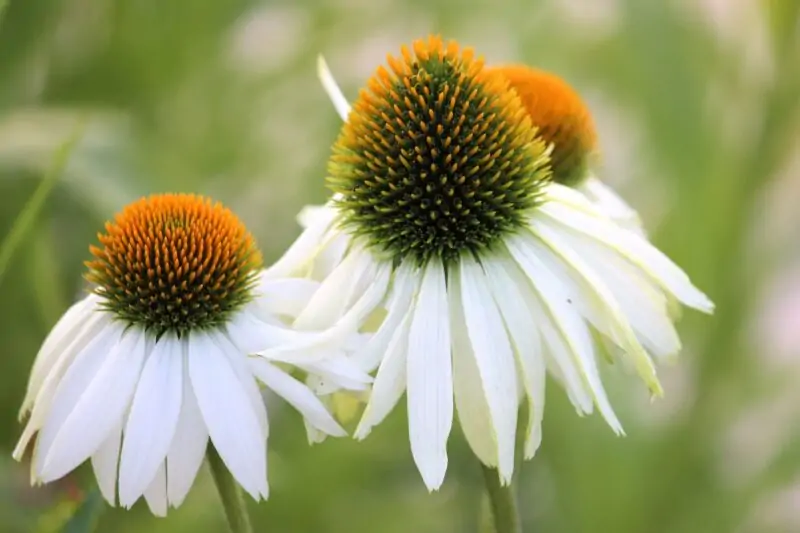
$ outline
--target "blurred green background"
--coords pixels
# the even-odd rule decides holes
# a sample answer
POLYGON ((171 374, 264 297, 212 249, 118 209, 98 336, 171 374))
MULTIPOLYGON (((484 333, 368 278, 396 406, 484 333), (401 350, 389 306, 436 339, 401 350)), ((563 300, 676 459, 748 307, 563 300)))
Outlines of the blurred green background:
MULTIPOLYGON (((598 417, 578 419, 560 390, 550 386, 542 449, 522 470, 520 488, 526 531, 570 533, 774 533, 800 531, 800 209, 800 115, 800 3, 795 0, 500 0, 494 3, 413 0, 260 2, 255 0, 10 0, 0 23, 0 243, 49 170, 56 153, 84 117, 87 125, 67 165, 0 278, 0 532, 56 532, 94 483, 87 468, 52 486, 30 489, 27 468, 9 459, 21 428, 16 418, 32 360, 48 329, 82 290, 82 262, 102 223, 127 202, 153 191, 191 191, 211 195, 234 209, 256 234, 267 259, 274 259, 299 232, 293 217, 302 205, 323 201, 326 158, 341 122, 315 79, 315 56, 322 51, 350 99, 384 57, 404 43, 433 31, 476 47, 491 63, 524 62, 557 71, 576 86, 594 110, 605 160, 597 172, 639 209, 653 238, 718 303, 712 318, 687 313, 680 325, 686 348, 679 362, 661 370, 667 398, 651 403, 642 384, 616 368, 606 380, 629 436, 619 440, 598 417)), ((402 407, 363 444, 340 438, 309 449, 298 417, 282 405, 271 402, 270 501, 252 507, 258 531, 325 532, 476 532, 482 491, 480 470, 456 430, 451 441, 451 467, 441 492, 428 495, 411 462, 402 407)), ((142 501, 132 510, 105 509, 98 524, 98 532, 226 531, 210 475, 204 470, 185 504, 166 519, 152 518, 142 501)))

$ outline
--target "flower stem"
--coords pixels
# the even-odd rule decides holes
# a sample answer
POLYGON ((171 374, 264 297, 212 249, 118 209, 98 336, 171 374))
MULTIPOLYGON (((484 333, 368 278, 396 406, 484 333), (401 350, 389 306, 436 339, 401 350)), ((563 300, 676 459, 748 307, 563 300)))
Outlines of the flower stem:
POLYGON ((505 486, 501 485, 497 469, 482 465, 485 483, 489 500, 491 512, 492 522, 494 526, 494 533, 522 533, 522 528, 514 485, 510 484, 505 486))
POLYGON ((206 454, 206 458, 219 493, 231 533, 252 533, 253 531, 242 490, 225 465, 214 447, 210 445, 206 454))

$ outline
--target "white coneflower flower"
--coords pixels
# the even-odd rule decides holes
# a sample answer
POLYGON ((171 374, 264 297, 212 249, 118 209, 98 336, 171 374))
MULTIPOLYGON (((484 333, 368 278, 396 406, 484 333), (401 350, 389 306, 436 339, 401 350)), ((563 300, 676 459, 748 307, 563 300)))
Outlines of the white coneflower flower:
MULTIPOLYGON (((267 415, 256 379, 297 408, 314 428, 333 435, 345 435, 311 390, 280 368, 264 357, 247 357, 255 351, 302 341, 316 334, 295 332, 283 325, 284 316, 291 317, 315 293, 318 283, 302 279, 268 280, 261 275, 261 254, 243 224, 227 209, 199 196, 166 194, 151 196, 128 205, 99 237, 101 248, 92 247, 93 261, 87 263, 89 280, 97 285, 93 293, 71 307, 51 331, 35 360, 21 415, 31 415, 13 456, 19 460, 35 435, 31 481, 47 483, 66 475, 90 457, 103 496, 110 504, 131 507, 143 494, 153 514, 162 515, 183 501, 201 465, 209 439, 236 481, 254 498, 267 498, 266 453, 267 415)), ((307 370, 340 375, 362 384, 369 378, 348 361, 328 360, 311 353, 304 362, 307 370)))
MULTIPOLYGON (((389 69, 380 67, 359 95, 334 147, 327 180, 335 194, 327 206, 303 213, 307 229, 266 275, 329 273, 303 313, 330 324, 381 319, 369 341, 352 356, 366 369, 378 368, 371 396, 355 435, 362 439, 384 419, 406 391, 411 451, 427 487, 435 490, 442 483, 447 467, 446 447, 455 409, 471 448, 485 464, 497 467, 503 483, 512 478, 518 406, 524 396, 530 405, 524 456, 531 457, 540 443, 546 372, 559 380, 580 414, 598 409, 616 433, 623 431, 603 388, 598 368, 599 348, 612 343, 614 354, 631 361, 654 395, 662 392, 650 357, 676 353, 681 347, 665 305, 669 294, 690 306, 710 313, 712 305, 679 268, 643 238, 611 221, 579 192, 549 180, 548 154, 519 98, 501 75, 487 71, 471 50, 432 38, 402 49, 402 58, 388 57, 389 69)), ((339 97, 336 104, 344 113, 347 103, 339 97)))

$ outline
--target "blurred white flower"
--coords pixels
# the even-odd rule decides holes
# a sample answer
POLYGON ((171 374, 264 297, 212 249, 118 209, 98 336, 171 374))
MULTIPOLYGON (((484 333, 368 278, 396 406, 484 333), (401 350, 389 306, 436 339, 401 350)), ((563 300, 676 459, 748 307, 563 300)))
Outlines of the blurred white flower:
POLYGON ((598 357, 629 359, 654 395, 661 392, 650 355, 661 357, 677 353, 681 346, 668 312, 667 298, 673 296, 690 306, 710 313, 712 304, 671 261, 638 234, 615 223, 581 193, 550 180, 550 157, 519 98, 502 75, 486 70, 471 50, 433 38, 402 49, 402 58, 388 57, 389 69, 380 67, 351 109, 325 70, 323 80, 346 123, 333 150, 327 181, 335 195, 325 207, 308 208, 300 215, 307 228, 285 255, 266 272, 267 277, 303 274, 324 281, 300 316, 318 326, 356 324, 373 335, 351 356, 365 371, 377 370, 371 397, 355 434, 362 439, 388 415, 406 391, 411 452, 428 489, 440 487, 447 468, 447 443, 456 409, 469 445, 484 464, 497 468, 502 482, 509 482, 513 474, 518 405, 526 397, 530 407, 526 428, 525 457, 533 456, 540 442, 547 371, 560 382, 581 415, 598 409, 615 432, 623 433, 600 380, 598 357))
POLYGON ((258 380, 301 412, 311 429, 342 437, 345 433, 310 389, 280 367, 286 362, 334 380, 339 376, 350 386, 363 388, 370 378, 346 359, 318 352, 293 361, 247 355, 286 343, 300 343, 319 334, 293 331, 283 323, 315 293, 318 283, 302 279, 267 279, 260 273, 261 257, 253 239, 235 215, 220 205, 192 195, 155 195, 128 205, 107 227, 88 265, 88 279, 97 285, 94 292, 71 307, 50 332, 35 360, 21 414, 30 416, 13 456, 19 461, 33 438, 32 481, 46 483, 62 477, 90 458, 102 494, 110 504, 130 507, 143 495, 153 513, 160 516, 183 502, 198 472, 209 440, 239 484, 255 499, 268 497, 266 450, 268 422, 258 380))

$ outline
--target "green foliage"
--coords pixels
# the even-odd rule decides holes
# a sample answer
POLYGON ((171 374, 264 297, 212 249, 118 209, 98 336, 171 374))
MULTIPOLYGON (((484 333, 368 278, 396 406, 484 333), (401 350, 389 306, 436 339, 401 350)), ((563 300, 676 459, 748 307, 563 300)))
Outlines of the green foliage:
MULTIPOLYGON (((633 0, 597 2, 595 23, 565 16, 564 2, 507 0, 464 4, 450 1, 362 3, 355 10, 316 0, 279 4, 252 1, 89 2, 78 0, 19 0, 0 3, 0 240, 5 240, 37 188, 48 181, 50 163, 81 115, 92 117, 53 188, 19 240, 0 287, 0 450, 7 459, 21 430, 16 415, 34 355, 50 326, 82 290, 82 264, 102 222, 127 202, 149 192, 190 191, 215 197, 237 212, 255 235, 268 263, 299 233, 293 217, 302 205, 325 199, 324 168, 341 123, 314 76, 315 55, 325 52, 350 98, 385 54, 433 29, 483 50, 490 62, 522 61, 560 72, 596 107, 601 100, 612 105, 598 116, 601 146, 611 155, 618 141, 604 132, 617 130, 637 143, 617 168, 631 178, 622 191, 640 210, 653 238, 718 304, 712 319, 688 313, 679 327, 686 350, 675 367, 661 369, 667 398, 652 405, 620 368, 608 373, 608 384, 629 437, 617 440, 597 417, 577 418, 560 389, 550 386, 542 449, 523 467, 519 490, 526 531, 570 533, 750 533, 795 531, 797 526, 758 522, 758 509, 800 476, 800 424, 795 416, 782 421, 787 434, 768 437, 778 450, 762 461, 726 459, 732 427, 753 409, 775 410, 774 403, 797 386, 766 361, 770 349, 750 338, 762 289, 799 252, 797 238, 766 251, 753 236, 764 215, 765 195, 786 166, 797 138, 800 88, 800 33, 796 0, 762 0, 742 27, 721 37, 695 4, 633 0), (749 29, 760 28, 768 35, 760 47, 749 29)), ((428 495, 411 462, 402 407, 362 443, 336 438, 309 449, 295 414, 271 402, 270 501, 251 507, 256 531, 331 532, 475 532, 482 499, 480 470, 456 430, 452 439, 449 476, 440 492, 428 495)), ((163 521, 150 516, 142 502, 129 511, 111 508, 102 514, 96 531, 167 533, 225 530, 225 522, 209 474, 203 472, 184 505, 163 521)), ((64 500, 63 485, 29 489, 26 466, 0 459, 0 533, 34 532, 41 519, 64 500)), ((599 176, 617 183, 609 165, 599 176)))

